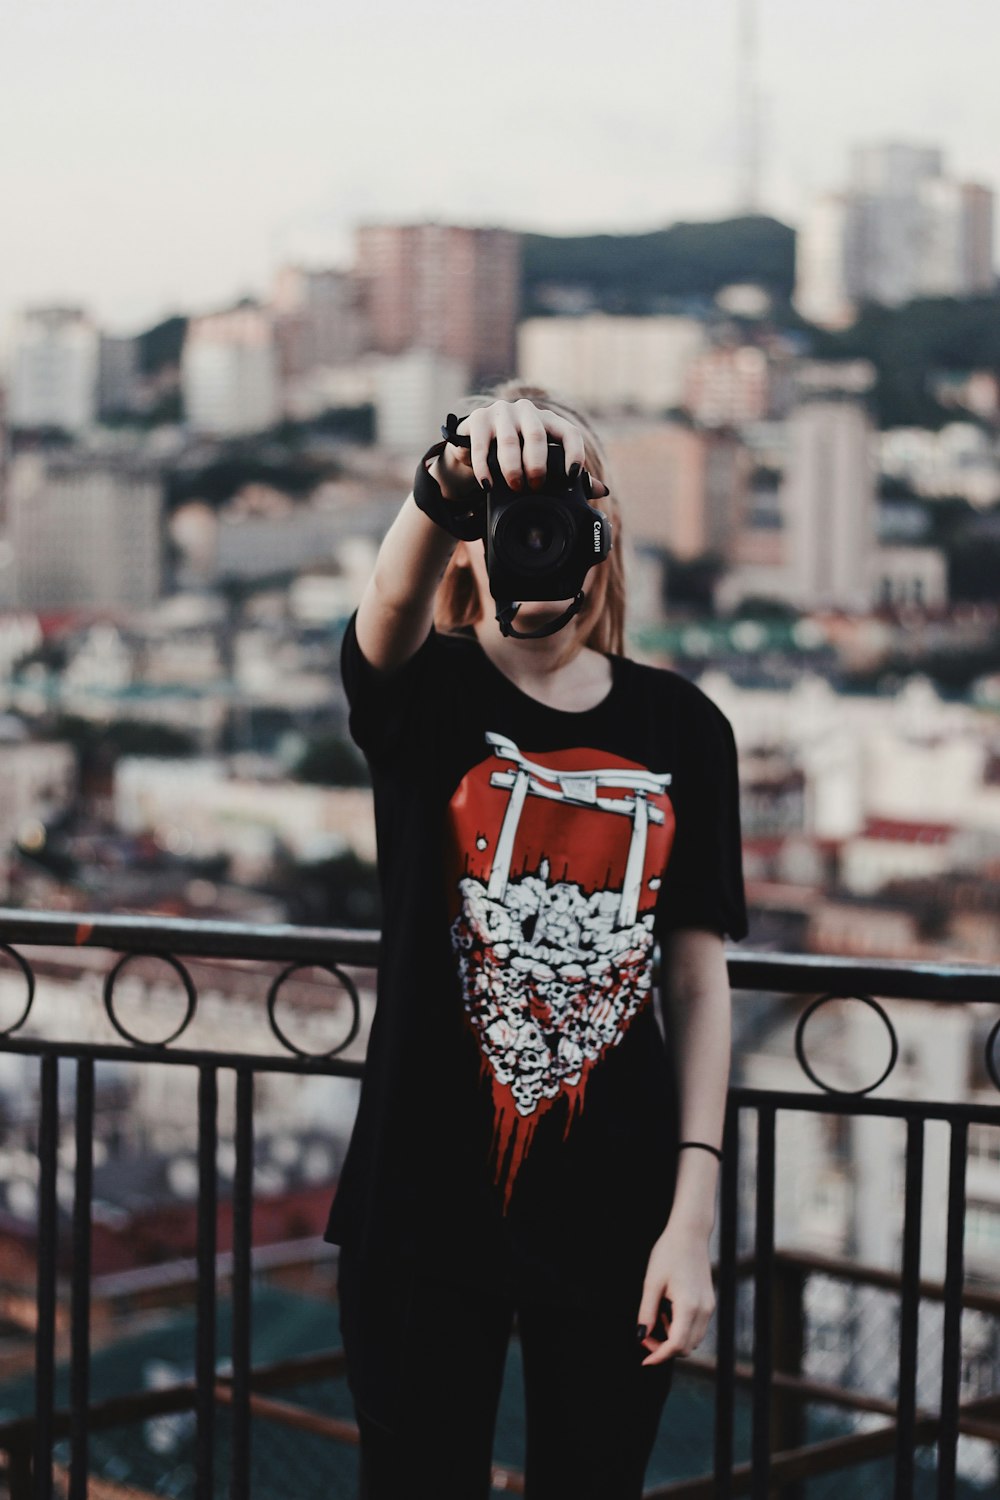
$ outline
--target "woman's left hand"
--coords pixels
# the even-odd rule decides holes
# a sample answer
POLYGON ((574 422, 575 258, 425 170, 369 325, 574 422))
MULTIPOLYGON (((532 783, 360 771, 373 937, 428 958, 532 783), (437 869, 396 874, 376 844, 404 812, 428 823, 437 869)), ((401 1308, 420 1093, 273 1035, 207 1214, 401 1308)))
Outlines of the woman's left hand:
POLYGON ((645 1366, 661 1363, 674 1356, 690 1354, 701 1342, 716 1307, 708 1245, 708 1234, 703 1229, 670 1220, 652 1247, 643 1286, 638 1322, 647 1331, 640 1341, 651 1353, 640 1362, 645 1366), (662 1321, 667 1336, 663 1337, 657 1331, 662 1321), (661 1307, 665 1298, 670 1306, 661 1307))

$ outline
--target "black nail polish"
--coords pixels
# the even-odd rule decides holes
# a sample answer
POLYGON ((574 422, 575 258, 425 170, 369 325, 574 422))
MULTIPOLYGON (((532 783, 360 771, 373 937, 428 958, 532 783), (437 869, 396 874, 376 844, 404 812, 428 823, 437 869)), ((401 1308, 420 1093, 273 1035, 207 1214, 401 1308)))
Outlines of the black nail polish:
POLYGON ((582 465, 577 462, 572 464, 569 470, 568 476, 570 483, 575 483, 581 472, 582 465))
POLYGON ((481 480, 481 485, 484 493, 489 494, 492 488, 491 483, 488 479, 481 480))
POLYGON ((647 1329, 646 1325, 639 1324, 637 1327, 637 1339, 641 1341, 647 1336, 647 1329))

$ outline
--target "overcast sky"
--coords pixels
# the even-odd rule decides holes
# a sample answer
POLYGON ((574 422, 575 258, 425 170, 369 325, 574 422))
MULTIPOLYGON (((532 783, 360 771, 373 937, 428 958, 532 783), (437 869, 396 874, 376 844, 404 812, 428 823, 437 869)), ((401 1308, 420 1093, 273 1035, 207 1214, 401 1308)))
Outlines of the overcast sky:
MULTIPOLYGON (((63 298, 88 305, 109 327, 130 331, 174 310, 202 310, 267 288, 273 267, 289 257, 346 263, 352 226, 360 220, 426 217, 564 232, 640 230, 730 213, 738 190, 737 37, 741 0, 614 0, 610 3, 464 0, 365 0, 364 5, 297 0, 6 0, 0 35, 0 337, 13 308, 63 298)), ((762 206, 794 225, 810 196, 843 180, 850 144, 891 138, 943 146, 955 175, 1000 185, 1000 5, 994 0, 757 0, 763 128, 762 206)))

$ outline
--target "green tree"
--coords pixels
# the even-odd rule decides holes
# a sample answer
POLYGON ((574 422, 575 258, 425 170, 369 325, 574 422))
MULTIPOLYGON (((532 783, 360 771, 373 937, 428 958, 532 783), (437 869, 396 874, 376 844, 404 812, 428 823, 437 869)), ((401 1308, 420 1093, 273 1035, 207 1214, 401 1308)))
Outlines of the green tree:
POLYGON ((712 298, 721 287, 737 281, 751 281, 766 287, 781 302, 790 298, 794 282, 795 233, 791 228, 767 216, 751 216, 712 223, 677 223, 665 229, 639 234, 560 237, 532 234, 522 236, 523 305, 527 314, 546 312, 545 287, 551 284, 585 289, 595 307, 608 312, 640 314, 664 310, 673 299, 712 298))
POLYGON ((326 734, 311 740, 293 770, 293 776, 298 781, 331 786, 366 786, 371 784, 367 763, 351 742, 333 734, 326 734))
POLYGON ((919 300, 895 309, 873 304, 864 305, 851 328, 837 332, 816 329, 813 333, 813 351, 818 358, 867 358, 876 366, 878 378, 872 401, 881 428, 912 425, 936 429, 964 414, 941 404, 930 389, 929 378, 932 372, 959 372, 974 369, 1000 370, 1000 296, 985 296, 966 299, 937 298, 919 300))

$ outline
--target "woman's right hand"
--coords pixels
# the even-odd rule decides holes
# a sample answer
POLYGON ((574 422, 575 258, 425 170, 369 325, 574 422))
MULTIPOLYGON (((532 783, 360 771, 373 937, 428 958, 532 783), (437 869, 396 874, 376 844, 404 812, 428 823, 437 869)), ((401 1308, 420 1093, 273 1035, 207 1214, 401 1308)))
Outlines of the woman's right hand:
MULTIPOLYGON (((498 464, 509 487, 515 491, 541 489, 545 482, 548 466, 548 437, 560 442, 564 448, 566 471, 569 476, 575 464, 582 469, 586 462, 583 433, 579 427, 569 420, 535 404, 527 397, 511 402, 498 400, 486 407, 474 410, 458 424, 457 433, 472 438, 471 449, 447 443, 442 454, 445 484, 457 494, 467 490, 473 477, 480 487, 488 489, 492 482, 487 457, 492 439, 496 437, 498 464)), ((591 477, 593 499, 602 498, 610 492, 597 477, 591 477)))

